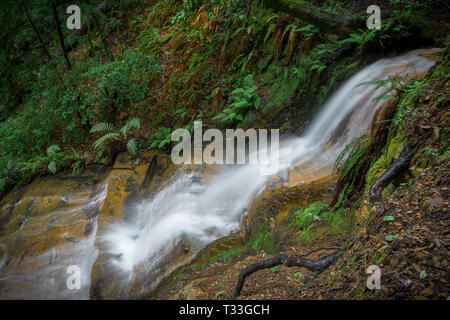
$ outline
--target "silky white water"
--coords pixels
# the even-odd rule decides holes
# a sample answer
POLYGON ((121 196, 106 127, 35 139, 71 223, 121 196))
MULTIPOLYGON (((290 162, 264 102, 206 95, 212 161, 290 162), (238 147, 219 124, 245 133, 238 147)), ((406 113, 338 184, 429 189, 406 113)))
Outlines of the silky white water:
MULTIPOLYGON (((133 222, 122 223, 111 226, 110 230, 103 235, 102 240, 111 256, 120 257, 111 261, 119 270, 131 275, 134 268, 144 262, 149 269, 157 268, 168 253, 175 248, 181 239, 187 239, 196 252, 209 243, 234 231, 238 230, 241 217, 257 194, 261 192, 273 177, 261 175, 258 165, 223 166, 222 170, 202 186, 195 173, 185 174, 181 168, 167 187, 151 198, 138 205, 135 210, 133 222)), ((385 101, 374 102, 373 99, 383 94, 387 88, 375 89, 374 85, 359 85, 367 81, 385 79, 389 76, 412 76, 425 72, 433 66, 435 62, 420 54, 425 50, 418 50, 398 57, 381 60, 367 67, 345 82, 342 86, 325 104, 309 128, 302 137, 282 141, 280 152, 280 174, 291 168, 301 164, 307 168, 305 179, 319 171, 330 170, 338 155, 348 143, 366 132, 376 112, 385 101), (330 140, 337 128, 341 130, 337 139, 330 140)), ((426 50, 429 55, 439 49, 426 50)))

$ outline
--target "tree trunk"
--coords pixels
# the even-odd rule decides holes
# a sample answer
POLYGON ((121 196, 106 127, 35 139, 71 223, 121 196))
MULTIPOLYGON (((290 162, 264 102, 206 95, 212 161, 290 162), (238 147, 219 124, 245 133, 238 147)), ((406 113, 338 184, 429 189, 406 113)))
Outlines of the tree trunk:
POLYGON ((51 60, 51 56, 50 56, 49 52, 44 44, 42 39, 37 29, 32 20, 27 8, 26 7, 23 1, 21 1, 21 4, 26 14, 28 20, 37 36, 38 39, 44 53, 49 61, 51 60))
POLYGON ((72 69, 71 68, 70 62, 68 58, 68 56, 65 45, 64 38, 60 25, 60 23, 58 17, 55 1, 52 4, 53 17, 58 36, 59 41, 63 54, 66 64, 68 70, 72 69))
POLYGON ((336 14, 332 14, 305 1, 297 0, 263 0, 266 5, 278 11, 284 12, 295 17, 297 17, 306 22, 313 24, 326 32, 335 33, 345 35, 349 33, 351 29, 355 29, 360 22, 355 18, 360 15, 351 16, 336 14))

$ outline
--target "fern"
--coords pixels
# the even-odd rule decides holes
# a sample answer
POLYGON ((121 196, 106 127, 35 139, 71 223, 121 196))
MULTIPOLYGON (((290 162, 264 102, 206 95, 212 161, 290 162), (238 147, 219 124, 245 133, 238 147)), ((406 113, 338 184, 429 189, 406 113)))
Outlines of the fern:
POLYGON ((120 140, 120 134, 116 132, 111 132, 107 134, 95 141, 93 145, 96 150, 103 149, 105 146, 106 142, 112 139, 116 140, 120 140))
POLYGON ((48 166, 49 171, 53 174, 56 174, 57 170, 56 162, 54 161, 52 161, 48 166))
POLYGON ((307 40, 319 34, 320 34, 320 29, 313 25, 313 24, 309 24, 305 26, 294 30, 296 31, 294 32, 302 32, 304 36, 305 39, 307 40))
MULTIPOLYGON (((340 168, 344 165, 345 160, 348 155, 354 153, 355 148, 359 146, 368 140, 368 134, 365 134, 360 137, 354 140, 347 145, 339 155, 337 158, 333 167, 333 174, 340 168)), ((354 164, 354 163, 360 156, 358 153, 357 155, 350 157, 354 159, 350 161, 354 164)), ((346 165, 347 168, 350 165, 346 165)))
POLYGON ((57 156, 57 155, 61 150, 59 146, 57 145, 53 145, 47 148, 47 154, 49 157, 53 157, 57 156))
POLYGON ((148 53, 154 48, 160 36, 160 35, 157 28, 153 27, 153 28, 146 30, 142 31, 138 38, 138 47, 141 52, 148 53))
POLYGON ((48 159, 50 162, 47 167, 49 171, 53 174, 56 174, 58 166, 64 166, 68 157, 67 157, 61 152, 61 148, 57 145, 51 145, 51 146, 47 148, 47 155, 48 159))
POLYGON ((152 148, 158 147, 160 149, 167 145, 171 144, 171 137, 172 133, 170 128, 160 128, 155 135, 155 139, 153 141, 150 146, 152 148))
POLYGON ((136 155, 137 151, 137 143, 135 139, 132 139, 128 141, 127 145, 127 149, 130 154, 134 156, 136 155))
POLYGON ((257 88, 253 81, 253 76, 250 74, 243 79, 243 88, 238 88, 232 91, 230 99, 231 104, 220 114, 214 117, 213 120, 219 120, 225 123, 231 124, 237 122, 243 122, 245 114, 252 109, 258 109, 260 106, 260 98, 256 91, 257 88))
POLYGON ((135 129, 138 130, 140 129, 140 120, 137 118, 132 118, 122 127, 120 131, 125 138, 126 138, 127 134, 128 131, 131 130, 135 129))
POLYGON ((91 128, 90 133, 94 133, 101 132, 105 131, 110 132, 115 130, 115 126, 113 124, 109 123, 98 123, 91 128))

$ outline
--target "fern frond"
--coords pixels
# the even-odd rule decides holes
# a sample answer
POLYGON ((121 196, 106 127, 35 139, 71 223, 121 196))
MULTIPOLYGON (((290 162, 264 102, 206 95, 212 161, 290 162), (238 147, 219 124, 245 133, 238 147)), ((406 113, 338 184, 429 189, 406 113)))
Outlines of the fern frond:
POLYGON ((125 138, 126 136, 128 131, 135 129, 137 130, 140 129, 140 120, 137 118, 132 118, 122 127, 120 131, 125 138))
POLYGON ((99 149, 104 147, 106 142, 111 139, 120 140, 120 134, 115 132, 111 132, 98 139, 98 140, 93 143, 93 145, 95 149, 99 149))
POLYGON ((127 145, 127 149, 130 154, 134 156, 136 155, 137 151, 137 143, 135 139, 132 139, 128 141, 127 145))
POLYGON ((333 175, 337 170, 337 169, 341 167, 344 163, 344 161, 347 155, 352 154, 357 146, 364 142, 368 139, 368 134, 365 134, 360 137, 354 140, 347 145, 339 155, 337 158, 333 167, 333 175))
POLYGON ((111 132, 115 130, 114 124, 110 123, 107 123, 103 122, 95 125, 91 128, 90 133, 102 132, 104 131, 111 132))
POLYGON ((57 169, 56 162, 54 161, 52 161, 48 166, 49 171, 53 174, 56 174, 57 169))
POLYGON ((48 147, 47 151, 47 155, 51 157, 57 156, 56 155, 60 150, 61 152, 61 147, 60 149, 59 145, 53 145, 49 147, 48 147))

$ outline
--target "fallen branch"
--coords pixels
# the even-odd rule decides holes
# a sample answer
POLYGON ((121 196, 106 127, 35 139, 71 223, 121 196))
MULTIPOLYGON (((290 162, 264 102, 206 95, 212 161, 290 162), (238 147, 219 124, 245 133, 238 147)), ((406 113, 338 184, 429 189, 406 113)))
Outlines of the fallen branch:
POLYGON ((371 186, 370 191, 370 200, 372 203, 380 201, 382 192, 387 185, 400 173, 409 166, 409 164, 414 154, 414 150, 410 150, 393 163, 381 177, 371 186))
POLYGON ((245 279, 250 275, 257 271, 274 267, 278 265, 283 264, 289 267, 297 266, 306 268, 313 271, 318 272, 322 271, 336 261, 341 251, 337 251, 318 260, 310 260, 303 257, 307 255, 302 256, 298 255, 293 255, 289 257, 287 255, 283 254, 278 255, 270 259, 258 262, 251 265, 247 267, 239 274, 237 283, 234 294, 234 297, 238 297, 240 294, 245 282, 245 279))

